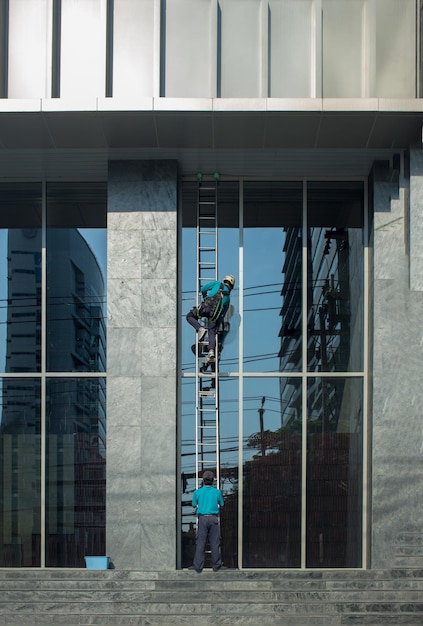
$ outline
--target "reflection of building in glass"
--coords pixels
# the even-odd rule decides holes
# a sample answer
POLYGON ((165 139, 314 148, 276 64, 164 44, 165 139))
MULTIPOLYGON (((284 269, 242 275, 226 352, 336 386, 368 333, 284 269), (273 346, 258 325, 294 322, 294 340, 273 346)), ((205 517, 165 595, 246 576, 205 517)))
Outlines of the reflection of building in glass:
MULTIPOLYGON (((100 544, 104 542, 105 512, 106 404, 104 379, 80 378, 54 378, 47 381, 46 407, 47 455, 47 557, 51 566, 67 563, 81 566, 85 549, 102 549, 100 544), (79 552, 69 558, 76 545, 79 552)), ((77 229, 56 229, 50 238, 48 252, 52 260, 48 265, 48 308, 47 312, 49 371, 103 371, 105 367, 104 277, 94 254, 77 229)), ((41 449, 40 442, 40 381, 28 378, 12 379, 3 380, 3 405, 1 429, 3 444, 3 473, 19 476, 19 484, 11 484, 7 493, 3 491, 4 508, 3 541, 9 560, 2 565, 40 565, 34 561, 22 563, 19 555, 39 554, 40 522, 40 489, 28 490, 25 485, 31 484, 39 473, 41 449), (18 511, 27 510, 24 525, 18 511), (31 501, 23 503, 24 494, 31 494, 31 501)), ((8 235, 8 311, 6 372, 39 372, 41 364, 40 320, 41 278, 41 231, 10 229, 8 235)))
MULTIPOLYGON (((302 245, 301 228, 285 228, 286 235, 283 249, 284 255, 284 264, 282 270, 284 277, 281 294, 283 302, 281 312, 281 345, 279 353, 280 365, 280 371, 300 371, 301 367, 302 347, 302 330, 301 326, 302 316, 302 294, 301 290, 302 278, 302 245)), ((280 379, 280 390, 282 425, 300 419, 301 411, 301 386, 296 380, 292 379, 280 379)))
POLYGON ((48 285, 47 333, 48 339, 47 359, 49 371, 105 371, 105 361, 104 277, 95 255, 77 229, 65 229, 55 228, 48 231, 47 277, 48 285))
POLYGON ((31 372, 40 371, 41 363, 41 229, 19 229, 8 229, 8 283, 7 306, 7 346, 5 371, 10 373, 31 372))

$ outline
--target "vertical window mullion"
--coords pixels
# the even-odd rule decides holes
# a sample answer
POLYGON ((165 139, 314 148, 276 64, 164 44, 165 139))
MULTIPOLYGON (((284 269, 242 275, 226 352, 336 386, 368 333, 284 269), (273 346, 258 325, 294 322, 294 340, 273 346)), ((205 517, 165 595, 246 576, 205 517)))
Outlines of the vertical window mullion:
POLYGON ((46 301, 47 297, 46 278, 46 224, 47 220, 46 197, 46 183, 42 182, 42 235, 41 258, 41 429, 40 433, 41 441, 41 518, 41 556, 40 560, 41 568, 46 568, 46 379, 45 375, 46 369, 46 301))
MULTIPOLYGON (((238 414, 239 424, 238 467, 238 475, 242 478, 244 469, 243 466, 243 408, 244 389, 243 366, 243 316, 243 262, 244 264, 243 246, 243 184, 242 179, 239 183, 239 306, 240 325, 239 334, 239 358, 238 362, 239 376, 239 387, 238 391, 239 403, 239 410, 238 414)), ((242 570, 243 560, 243 479, 239 480, 238 525, 238 567, 242 570)))
POLYGON ((362 565, 362 569, 367 569, 368 549, 368 495, 369 465, 368 414, 368 405, 369 353, 369 320, 368 309, 369 307, 368 296, 369 283, 368 285, 369 271, 368 214, 368 181, 365 179, 364 188, 364 226, 363 230, 364 280, 364 291, 363 304, 364 308, 363 357, 364 374, 363 379, 363 437, 362 444, 363 448, 362 455, 363 460, 362 475, 362 565))
POLYGON ((302 424, 301 485, 301 569, 305 569, 306 565, 306 483, 307 477, 306 473, 307 463, 307 348, 308 344, 307 321, 307 214, 307 181, 303 181, 303 216, 302 239, 302 424))

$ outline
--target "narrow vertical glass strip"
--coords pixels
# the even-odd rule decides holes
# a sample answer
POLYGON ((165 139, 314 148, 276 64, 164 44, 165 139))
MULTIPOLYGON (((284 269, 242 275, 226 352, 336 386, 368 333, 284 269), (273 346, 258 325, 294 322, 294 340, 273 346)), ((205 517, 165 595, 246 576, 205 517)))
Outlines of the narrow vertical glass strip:
POLYGON ((114 29, 114 0, 107 0, 106 13, 106 61, 105 84, 105 97, 113 97, 113 69, 114 47, 114 41, 113 37, 114 29))
POLYGON ((61 65, 60 61, 61 55, 61 0, 53 0, 52 38, 52 59, 51 82, 51 98, 60 98, 60 69, 61 65))
POLYGON ((0 74, 0 98, 8 98, 8 59, 9 37, 9 0, 1 0, 0 3, 0 74))

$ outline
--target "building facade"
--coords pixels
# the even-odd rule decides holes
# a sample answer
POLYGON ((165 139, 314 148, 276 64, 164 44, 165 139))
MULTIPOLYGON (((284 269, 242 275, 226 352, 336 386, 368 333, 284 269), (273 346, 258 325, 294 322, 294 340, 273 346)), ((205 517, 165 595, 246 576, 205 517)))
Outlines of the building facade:
POLYGON ((84 567, 84 556, 108 554, 118 570, 170 571, 191 565, 195 539, 195 517, 190 500, 198 480, 195 469, 195 336, 184 318, 197 299, 196 209, 199 180, 217 186, 218 274, 236 276, 219 368, 220 436, 220 483, 225 501, 221 519, 223 561, 237 569, 281 569, 422 567, 422 357, 423 255, 421 251, 423 196, 421 29, 421 0, 3 0, 0 4, 0 309, 1 449, 1 567, 84 567))

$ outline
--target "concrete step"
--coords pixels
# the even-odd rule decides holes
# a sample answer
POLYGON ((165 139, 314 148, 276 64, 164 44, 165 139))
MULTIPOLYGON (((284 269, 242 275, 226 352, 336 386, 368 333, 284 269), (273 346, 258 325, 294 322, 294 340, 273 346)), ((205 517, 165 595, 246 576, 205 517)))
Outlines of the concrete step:
POLYGON ((249 571, 227 570, 216 573, 206 570, 200 575, 193 571, 157 572, 66 570, 2 570, 0 572, 0 625, 39 626, 59 625, 70 626, 135 624, 148 626, 165 624, 229 626, 254 624, 287 626, 375 624, 406 626, 423 626, 423 570, 359 571, 355 570, 301 571, 249 571))

